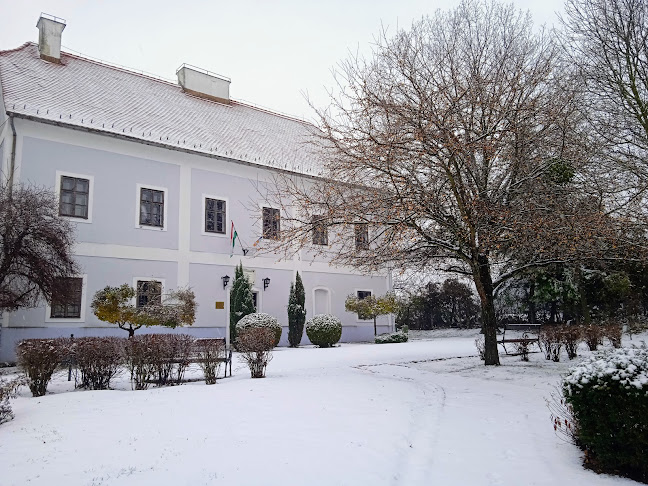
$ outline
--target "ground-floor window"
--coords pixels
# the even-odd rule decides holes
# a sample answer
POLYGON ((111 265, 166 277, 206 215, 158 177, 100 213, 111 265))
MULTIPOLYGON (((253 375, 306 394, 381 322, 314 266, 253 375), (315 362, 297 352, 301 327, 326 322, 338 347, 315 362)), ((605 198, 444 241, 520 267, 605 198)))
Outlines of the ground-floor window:
POLYGON ((61 278, 62 287, 66 287, 70 290, 66 297, 59 297, 54 295, 52 300, 50 318, 80 318, 81 316, 82 297, 83 281, 83 277, 74 277, 70 278, 61 278))

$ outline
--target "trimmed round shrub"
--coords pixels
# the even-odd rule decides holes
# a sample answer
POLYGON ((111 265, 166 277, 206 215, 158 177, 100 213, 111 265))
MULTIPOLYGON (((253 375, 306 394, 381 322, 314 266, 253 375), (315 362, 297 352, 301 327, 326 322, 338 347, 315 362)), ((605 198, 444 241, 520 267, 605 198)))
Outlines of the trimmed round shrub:
POLYGON ((267 328, 273 330, 275 338, 274 346, 278 346, 282 332, 282 327, 276 318, 266 313, 254 313, 243 317, 236 325, 236 333, 249 329, 256 328, 267 328))
POLYGON ((313 344, 323 348, 330 347, 337 343, 340 340, 342 332, 342 323, 338 318, 332 315, 325 314, 321 314, 313 317, 306 322, 306 333, 309 339, 313 344))
POLYGON ((598 471, 621 474, 644 482, 648 481, 648 461, 645 454, 648 449, 648 348, 622 348, 609 351, 596 353, 569 371, 562 382, 562 391, 566 401, 572 407, 576 428, 576 438, 578 443, 586 452, 586 465, 598 471))
POLYGON ((408 335, 406 332, 398 331, 397 332, 382 334, 375 337, 375 344, 398 343, 408 342, 408 335))
POLYGON ((58 338, 54 339, 29 339, 19 342, 16 348, 17 360, 18 365, 26 375, 28 380, 28 385, 34 397, 44 396, 46 392, 48 384, 53 374, 67 357, 69 350, 70 340, 65 338, 58 338))

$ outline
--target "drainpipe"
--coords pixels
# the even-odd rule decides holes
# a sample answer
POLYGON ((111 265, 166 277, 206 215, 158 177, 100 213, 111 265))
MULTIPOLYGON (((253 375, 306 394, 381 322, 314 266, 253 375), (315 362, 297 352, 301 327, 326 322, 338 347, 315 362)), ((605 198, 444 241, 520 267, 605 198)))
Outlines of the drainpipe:
POLYGON ((15 165, 16 151, 17 137, 14 122, 14 117, 11 113, 9 116, 9 121, 12 132, 12 149, 11 153, 9 170, 8 179, 8 188, 9 198, 12 194, 15 165))

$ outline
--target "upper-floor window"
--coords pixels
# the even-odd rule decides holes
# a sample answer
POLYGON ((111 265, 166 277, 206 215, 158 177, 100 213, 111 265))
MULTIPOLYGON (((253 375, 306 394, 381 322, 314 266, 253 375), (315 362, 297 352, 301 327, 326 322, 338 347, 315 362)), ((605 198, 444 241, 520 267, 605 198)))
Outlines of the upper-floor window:
POLYGON ((275 208, 263 207, 262 212, 263 236, 264 239, 271 239, 278 240, 280 237, 280 210, 275 208))
POLYGON ((162 294, 162 284, 160 281, 152 280, 137 280, 136 299, 136 307, 143 307, 152 304, 161 304, 162 294))
POLYGON ((164 191, 142 187, 140 190, 140 214, 139 221, 140 225, 158 227, 164 227, 164 191))
POLYGON ((369 249, 368 223, 357 223, 354 225, 355 235, 355 246, 356 250, 364 250, 369 249))
POLYGON ((312 241, 314 245, 328 245, 328 227, 326 223, 326 216, 316 215, 312 217, 312 241))
POLYGON ((87 179, 61 175, 60 180, 59 205, 59 215, 64 216, 88 219, 89 195, 90 181, 87 179))
POLYGON ((72 277, 70 278, 61 278, 61 283, 69 290, 64 298, 54 295, 52 299, 50 317, 53 318, 81 318, 83 279, 82 277, 72 277))
POLYGON ((227 201, 209 198, 205 198, 205 232, 222 234, 226 234, 226 202, 227 201))

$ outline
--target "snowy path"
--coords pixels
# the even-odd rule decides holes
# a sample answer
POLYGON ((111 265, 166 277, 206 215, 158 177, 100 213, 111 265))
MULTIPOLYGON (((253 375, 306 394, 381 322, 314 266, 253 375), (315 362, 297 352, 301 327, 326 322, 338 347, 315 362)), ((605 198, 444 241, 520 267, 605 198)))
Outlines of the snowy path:
POLYGON ((548 363, 536 356, 528 366, 507 357, 503 367, 485 369, 476 358, 454 358, 474 354, 473 338, 448 338, 391 345, 346 345, 331 349, 277 349, 265 380, 252 380, 239 364, 234 377, 209 387, 199 383, 132 393, 123 377, 112 391, 73 391, 63 375, 57 377, 51 388, 53 393, 39 399, 23 396, 15 401, 16 420, 0 426, 0 486, 45 485, 88 486, 181 485, 372 485, 439 485, 460 486, 585 484, 594 486, 636 484, 628 480, 595 474, 581 469, 579 450, 554 436, 544 401, 566 364, 548 363))

